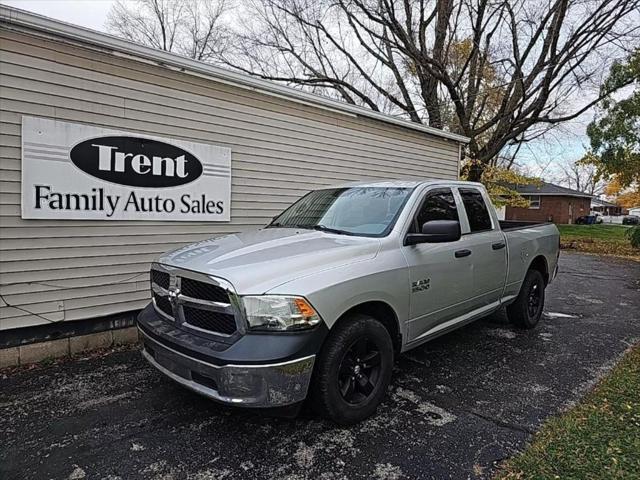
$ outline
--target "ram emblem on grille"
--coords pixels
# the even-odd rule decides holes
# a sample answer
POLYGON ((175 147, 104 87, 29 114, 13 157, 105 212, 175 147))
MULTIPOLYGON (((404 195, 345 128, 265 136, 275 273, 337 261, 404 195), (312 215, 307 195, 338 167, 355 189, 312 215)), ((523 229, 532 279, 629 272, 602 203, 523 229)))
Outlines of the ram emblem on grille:
POLYGON ((168 297, 169 301, 174 309, 178 301, 178 297, 180 293, 180 290, 176 287, 171 287, 168 292, 168 297))

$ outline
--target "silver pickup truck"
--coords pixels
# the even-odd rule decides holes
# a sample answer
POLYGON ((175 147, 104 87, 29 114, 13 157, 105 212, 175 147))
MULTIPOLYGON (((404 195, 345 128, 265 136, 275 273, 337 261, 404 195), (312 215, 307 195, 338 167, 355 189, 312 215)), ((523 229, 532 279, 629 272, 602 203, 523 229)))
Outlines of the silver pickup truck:
POLYGON ((150 268, 152 302, 137 318, 144 345, 143 355, 152 365, 178 383, 220 402, 251 407, 298 405, 307 398, 316 411, 342 425, 357 422, 372 414, 386 393, 395 356, 505 306, 510 320, 519 327, 532 328, 538 323, 543 309, 545 288, 555 276, 559 252, 559 233, 554 225, 499 221, 482 184, 451 181, 389 181, 352 184, 312 191, 272 220, 264 229, 199 242, 162 255, 150 268))

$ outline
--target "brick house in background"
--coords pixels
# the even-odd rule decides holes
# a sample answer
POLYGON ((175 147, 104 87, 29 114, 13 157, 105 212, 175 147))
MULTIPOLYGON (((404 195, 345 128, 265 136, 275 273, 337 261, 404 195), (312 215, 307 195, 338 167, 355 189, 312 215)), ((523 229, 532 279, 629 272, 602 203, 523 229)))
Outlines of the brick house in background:
POLYGON ((519 186, 514 189, 530 201, 530 206, 526 208, 506 206, 505 219, 510 220, 538 221, 542 222, 549 221, 559 224, 573 224, 578 217, 589 215, 592 195, 549 183, 544 182, 540 185, 531 185, 519 186))
POLYGON ((625 214, 625 209, 621 206, 615 204, 611 202, 594 197, 591 201, 591 210, 599 213, 606 216, 619 216, 625 214))

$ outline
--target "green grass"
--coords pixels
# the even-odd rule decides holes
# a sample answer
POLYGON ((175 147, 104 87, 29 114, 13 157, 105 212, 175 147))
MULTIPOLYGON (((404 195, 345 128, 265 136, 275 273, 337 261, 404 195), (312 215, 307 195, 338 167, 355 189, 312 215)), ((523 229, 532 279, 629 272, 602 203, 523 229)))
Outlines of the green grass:
POLYGON ((557 225, 558 228, 563 239, 594 239, 615 242, 628 243, 628 240, 625 236, 625 232, 628 228, 621 225, 607 225, 599 224, 597 225, 557 225))
POLYGON ((630 228, 620 225, 607 225, 600 224, 596 225, 557 225, 561 236, 561 248, 568 250, 575 250, 583 252, 601 255, 610 255, 628 257, 633 259, 640 260, 640 249, 632 247, 629 238, 625 236, 625 232, 630 228))
POLYGON ((548 420, 534 437, 532 443, 525 451, 503 464, 496 477, 501 480, 590 479, 640 479, 640 345, 636 345, 602 381, 576 406, 565 413, 548 420))

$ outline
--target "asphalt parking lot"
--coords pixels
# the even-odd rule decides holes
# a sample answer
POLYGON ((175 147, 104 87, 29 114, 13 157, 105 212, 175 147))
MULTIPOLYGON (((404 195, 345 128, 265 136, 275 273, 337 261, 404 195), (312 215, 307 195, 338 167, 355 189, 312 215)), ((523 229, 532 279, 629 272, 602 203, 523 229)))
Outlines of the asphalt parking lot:
POLYGON ((146 364, 135 349, 120 351, 104 356, 92 356, 46 367, 0 374, 0 479, 121 479, 139 478, 162 479, 312 479, 489 478, 500 461, 521 449, 543 420, 579 399, 632 343, 640 341, 640 263, 573 254, 561 256, 561 275, 547 291, 546 315, 538 329, 518 332, 499 315, 482 320, 403 355, 398 362, 389 394, 375 417, 350 428, 338 428, 305 412, 295 420, 225 409, 170 382, 146 364))

